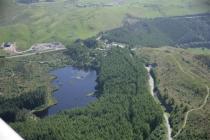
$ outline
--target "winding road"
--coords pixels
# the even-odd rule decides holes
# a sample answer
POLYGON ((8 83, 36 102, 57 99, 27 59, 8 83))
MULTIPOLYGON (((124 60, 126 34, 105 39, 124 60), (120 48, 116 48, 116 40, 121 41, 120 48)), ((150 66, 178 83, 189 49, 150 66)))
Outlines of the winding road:
POLYGON ((49 50, 41 52, 25 53, 27 54, 17 55, 12 56, 4 57, 8 59, 15 58, 23 57, 30 56, 38 54, 42 54, 45 53, 59 51, 67 49, 65 48, 60 48, 62 49, 49 50))
POLYGON ((178 136, 184 128, 186 125, 188 118, 189 114, 194 111, 200 110, 206 105, 208 98, 210 94, 209 92, 209 88, 206 84, 207 92, 207 94, 204 100, 202 105, 200 107, 192 109, 188 111, 187 112, 185 116, 184 121, 182 126, 176 134, 175 136, 174 134, 174 138, 178 136))
MULTIPOLYGON (((188 113, 185 114, 184 121, 181 128, 178 131, 173 137, 174 138, 172 138, 171 134, 172 130, 171 128, 168 120, 169 118, 168 114, 165 111, 164 114, 164 118, 166 123, 167 131, 167 140, 172 140, 178 136, 185 127, 186 126, 189 115, 191 112, 201 110, 206 104, 210 95, 209 88, 206 84, 207 94, 208 95, 206 95, 202 104, 200 107, 192 109, 186 112, 188 113)), ((153 67, 149 66, 144 68, 148 69, 147 70, 149 74, 149 79, 150 91, 154 99, 156 100, 154 92, 153 93, 154 87, 154 80, 151 75, 150 72, 150 71, 152 68, 153 67)), ((178 65, 181 71, 183 71, 185 74, 185 72, 182 67, 178 62, 176 62, 178 65)))
MULTIPOLYGON (((196 111, 201 109, 206 105, 208 98, 210 95, 209 91, 209 87, 206 85, 205 85, 207 90, 207 94, 206 97, 205 97, 203 102, 201 106, 197 108, 192 109, 186 112, 184 119, 184 121, 181 127, 178 131, 173 137, 174 138, 176 138, 181 132, 185 127, 187 123, 188 117, 191 112, 196 111)), ((196 75, 190 71, 186 72, 181 65, 176 59, 175 57, 171 55, 172 58, 178 66, 181 71, 185 74, 192 78, 192 79, 199 78, 197 79, 204 80, 202 79, 197 75, 196 75)))

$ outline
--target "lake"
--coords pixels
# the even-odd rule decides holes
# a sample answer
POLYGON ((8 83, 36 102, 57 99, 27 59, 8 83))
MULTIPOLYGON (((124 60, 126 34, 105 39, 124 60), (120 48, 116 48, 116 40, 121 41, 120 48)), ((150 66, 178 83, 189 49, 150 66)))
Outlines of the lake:
POLYGON ((56 105, 52 106, 45 110, 40 112, 36 112, 35 114, 40 117, 43 117, 55 114, 66 109, 69 109, 83 107, 96 100, 96 97, 92 96, 86 96, 89 94, 94 92, 95 91, 96 81, 95 81, 97 76, 95 71, 91 70, 86 71, 82 70, 69 66, 66 67, 57 69, 49 73, 56 76, 56 79, 52 81, 52 84, 58 88, 53 94, 53 97, 56 99, 57 103, 56 105))

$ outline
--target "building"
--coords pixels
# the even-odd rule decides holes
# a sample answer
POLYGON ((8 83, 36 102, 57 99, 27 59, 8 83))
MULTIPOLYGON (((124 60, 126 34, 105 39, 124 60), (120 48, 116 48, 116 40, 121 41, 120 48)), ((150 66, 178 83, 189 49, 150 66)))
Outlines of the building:
POLYGON ((7 43, 2 43, 1 47, 4 48, 10 48, 13 44, 10 42, 5 42, 7 43))

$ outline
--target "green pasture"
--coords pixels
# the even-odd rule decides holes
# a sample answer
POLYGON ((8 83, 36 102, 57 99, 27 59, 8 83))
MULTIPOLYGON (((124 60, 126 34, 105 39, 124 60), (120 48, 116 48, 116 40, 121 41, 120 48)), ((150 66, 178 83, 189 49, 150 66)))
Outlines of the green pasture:
POLYGON ((98 0, 81 0, 75 1, 71 0, 67 1, 60 0, 56 0, 56 2, 48 2, 50 3, 43 2, 32 4, 27 5, 14 3, 7 4, 3 13, 0 17, 0 43, 5 42, 16 42, 19 50, 23 50, 29 48, 32 44, 36 43, 58 41, 62 42, 66 45, 79 38, 84 39, 93 36, 97 35, 99 32, 112 29, 121 26, 123 20, 128 14, 132 16, 146 18, 151 18, 167 16, 172 16, 193 14, 204 13, 209 12, 210 7, 210 3, 206 0, 173 0, 175 1, 161 0, 157 1, 153 0, 144 0, 140 1, 136 0, 125 0, 121 3, 115 2, 118 0, 110 0, 106 1, 98 0), (78 5, 89 5, 86 7, 78 7, 78 5), (103 6, 107 4, 114 4, 111 6, 103 6))

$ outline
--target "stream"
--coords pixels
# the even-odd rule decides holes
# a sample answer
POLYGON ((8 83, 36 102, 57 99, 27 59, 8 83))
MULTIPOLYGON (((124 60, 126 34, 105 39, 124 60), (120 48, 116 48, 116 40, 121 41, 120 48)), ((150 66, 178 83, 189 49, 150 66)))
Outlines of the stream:
MULTIPOLYGON (((155 101, 158 101, 160 104, 160 102, 156 96, 154 90, 155 85, 154 84, 154 80, 150 73, 151 69, 152 69, 152 65, 149 65, 144 68, 146 68, 148 72, 149 78, 150 92, 155 101)), ((167 140, 173 140, 173 137, 172 139, 171 134, 172 130, 169 123, 169 117, 167 112, 164 112, 163 116, 164 114, 165 123, 167 130, 167 140)))

